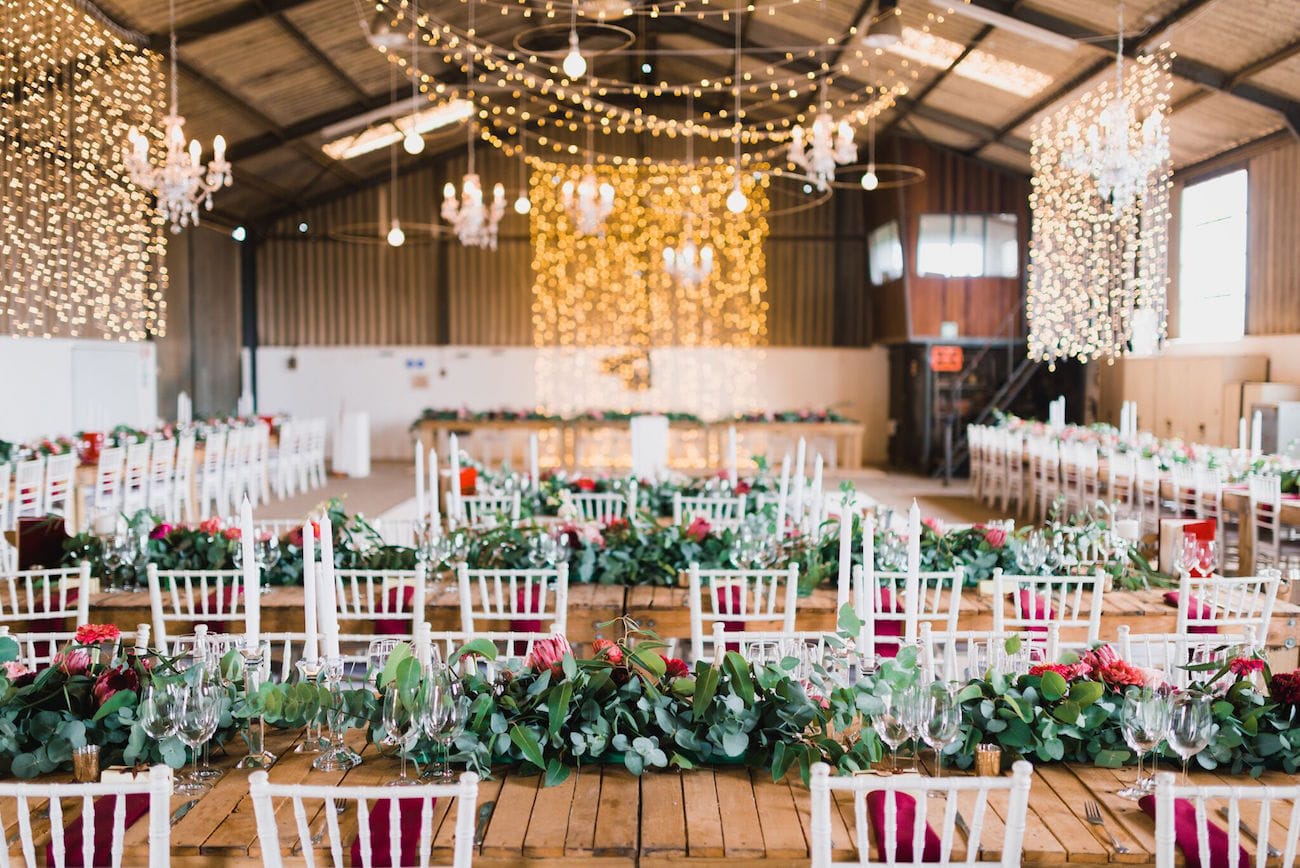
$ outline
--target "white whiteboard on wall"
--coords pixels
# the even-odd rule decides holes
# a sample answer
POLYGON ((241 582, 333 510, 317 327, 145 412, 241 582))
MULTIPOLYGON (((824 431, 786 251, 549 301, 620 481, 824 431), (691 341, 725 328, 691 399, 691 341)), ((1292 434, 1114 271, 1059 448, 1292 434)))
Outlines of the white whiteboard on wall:
POLYGON ((122 423, 144 428, 152 422, 156 413, 156 403, 154 382, 153 345, 141 343, 110 345, 77 345, 72 348, 71 389, 73 428, 77 430, 107 430, 122 423))

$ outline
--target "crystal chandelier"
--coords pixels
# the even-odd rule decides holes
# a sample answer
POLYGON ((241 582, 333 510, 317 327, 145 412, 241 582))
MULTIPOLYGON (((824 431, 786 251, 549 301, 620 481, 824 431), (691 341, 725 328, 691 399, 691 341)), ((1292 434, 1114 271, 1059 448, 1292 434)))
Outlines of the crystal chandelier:
POLYGON ((1096 119, 1082 135, 1076 124, 1068 130, 1074 144, 1063 160, 1066 167, 1095 179, 1098 194, 1118 212, 1128 208, 1147 186, 1150 177, 1169 160, 1169 139, 1165 115, 1158 104, 1139 124, 1135 102, 1142 102, 1141 95, 1132 100, 1124 85, 1124 15, 1122 1, 1119 5, 1119 27, 1116 61, 1116 77, 1114 93, 1098 113, 1096 119))
POLYGON ((131 181, 137 186, 150 191, 156 196, 158 212, 170 223, 172 232, 177 233, 190 224, 198 225, 200 217, 199 204, 210 210, 212 206, 212 193, 232 184, 231 164, 225 160, 225 139, 218 134, 213 141, 214 158, 204 167, 201 162, 201 144, 192 139, 186 152, 185 119, 178 112, 177 44, 173 0, 169 3, 170 27, 170 112, 164 120, 166 155, 163 165, 155 166, 149 161, 149 139, 134 125, 128 131, 128 142, 123 148, 124 163, 131 181))
POLYGON ((714 262, 714 253, 710 245, 698 245, 691 225, 693 220, 688 216, 678 246, 666 246, 663 251, 664 268, 667 273, 680 284, 687 286, 696 286, 702 283, 712 274, 714 262))
MULTIPOLYGON (((462 180, 460 198, 457 202, 455 185, 449 181, 445 186, 441 212, 442 218, 452 226, 462 245, 467 246, 487 247, 493 250, 497 249, 498 225, 505 212, 506 203, 503 185, 498 182, 493 189, 493 199, 490 206, 485 204, 481 182, 475 171, 474 125, 472 117, 467 121, 468 141, 468 154, 467 173, 462 180)), ((467 55, 467 91, 469 102, 473 102, 474 55, 472 51, 467 55)), ((469 31, 474 31, 474 2, 469 3, 469 31)))
POLYGON ((561 189, 561 201, 578 235, 604 236, 606 219, 613 210, 615 195, 614 186, 607 181, 600 181, 597 177, 591 162, 592 136, 592 126, 587 127, 587 166, 583 177, 576 183, 571 179, 564 182, 561 189))
POLYGON ((826 91, 826 81, 823 79, 820 100, 820 106, 810 132, 811 142, 807 141, 802 127, 795 127, 792 132, 788 154, 788 160, 805 171, 819 190, 825 190, 834 178, 836 166, 854 163, 857 159, 857 149, 854 139, 854 131, 847 121, 841 121, 837 126, 830 115, 826 91))

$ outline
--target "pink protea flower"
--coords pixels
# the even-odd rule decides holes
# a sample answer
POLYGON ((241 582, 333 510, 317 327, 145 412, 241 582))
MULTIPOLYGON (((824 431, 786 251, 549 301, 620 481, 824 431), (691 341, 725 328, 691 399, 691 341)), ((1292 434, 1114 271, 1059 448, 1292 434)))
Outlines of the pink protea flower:
POLYGON ((686 529, 684 533, 685 536, 697 542, 702 542, 707 538, 711 531, 711 524, 703 517, 701 516, 694 519, 686 529))
POLYGON ((556 678, 563 674, 562 662, 566 655, 570 655, 572 651, 571 647, 563 635, 556 635, 552 637, 536 642, 526 660, 526 665, 538 672, 549 669, 556 678))
POLYGON ((618 665, 622 664, 624 657, 623 652, 614 641, 602 638, 594 639, 593 646, 593 653, 597 659, 603 659, 614 665, 618 665))
POLYGON ((985 528, 983 532, 985 541, 993 548, 1000 549, 1005 546, 1007 539, 1007 533, 1004 529, 998 528, 985 528))
POLYGON ((139 689, 139 679, 134 669, 126 666, 120 666, 107 669, 97 677, 92 688, 92 694, 100 707, 121 690, 128 690, 135 691, 139 689))
POLYGON ((86 674, 90 668, 92 662, 89 650, 82 648, 70 648, 58 653, 53 660, 53 665, 57 666, 67 675, 72 676, 86 674))

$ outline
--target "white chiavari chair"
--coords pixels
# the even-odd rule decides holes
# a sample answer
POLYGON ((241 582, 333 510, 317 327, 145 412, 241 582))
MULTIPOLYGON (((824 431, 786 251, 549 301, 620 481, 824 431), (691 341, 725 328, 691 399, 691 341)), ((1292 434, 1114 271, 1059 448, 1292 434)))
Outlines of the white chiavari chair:
POLYGON ((313 489, 324 486, 326 482, 326 456, 327 422, 325 418, 309 419, 308 428, 310 435, 308 452, 302 465, 307 469, 307 479, 309 487, 313 489))
POLYGON ((241 463, 246 452, 245 441, 245 427, 230 427, 226 429, 226 440, 221 474, 222 490, 219 507, 222 514, 229 514, 231 507, 240 503, 244 492, 244 478, 241 463))
POLYGON ((158 570, 156 564, 149 564, 146 570, 154 640, 158 647, 167 647, 169 635, 193 633, 196 625, 205 623, 211 632, 240 633, 245 623, 243 592, 244 583, 242 570, 158 570), (168 624, 174 627, 169 633, 168 624))
POLYGON ((986 677, 989 670, 1010 674, 1026 674, 1032 665, 1057 661, 1060 657, 1058 624, 1050 624, 1046 632, 1001 633, 985 630, 937 632, 929 621, 920 624, 919 657, 924 672, 945 681, 960 681, 986 677))
POLYGON ((472 569, 462 562, 457 569, 462 632, 473 633, 478 630, 476 623, 483 622, 506 623, 518 629, 521 624, 534 624, 542 630, 551 629, 561 633, 566 633, 569 574, 567 563, 562 563, 553 569, 472 569))
POLYGON ((1281 569, 1300 561, 1300 550, 1297 546, 1296 530, 1281 523, 1282 498, 1281 491, 1281 479, 1278 475, 1250 475, 1248 482, 1250 519, 1253 548, 1253 564, 1241 564, 1241 569, 1258 572, 1267 567, 1281 569))
POLYGON ((1199 500, 1197 488, 1196 471, 1194 465, 1174 463, 1170 469, 1170 476, 1172 481, 1173 505, 1173 510, 1175 514, 1184 518, 1199 518, 1199 500))
POLYGON ((623 518, 635 520, 638 497, 637 483, 635 479, 629 481, 624 492, 576 492, 571 495, 571 501, 576 508, 580 519, 585 522, 594 522, 607 523, 615 519, 623 518))
POLYGON ((254 442, 256 449, 251 484, 256 489, 258 498, 256 502, 262 504, 269 503, 271 498, 270 451, 270 427, 260 422, 253 425, 254 437, 254 442))
POLYGON ((259 440, 259 432, 264 432, 265 428, 259 423, 242 428, 239 440, 238 460, 239 464, 238 478, 239 489, 233 502, 238 503, 240 497, 247 496, 254 507, 261 505, 261 446, 259 440))
POLYGON ((1017 432, 1006 432, 1000 444, 1004 458, 1003 462, 1005 482, 1003 488, 1003 499, 1000 503, 1001 512, 1011 514, 1020 514, 1027 511, 1026 496, 1025 442, 1017 432))
POLYGON ((843 644, 828 638, 828 634, 822 631, 737 631, 727 632, 723 621, 713 621, 712 628, 714 663, 720 666, 726 650, 734 650, 747 660, 755 664, 777 665, 789 657, 800 662, 794 673, 795 677, 806 677, 806 670, 814 662, 820 663, 827 659, 829 648, 831 653, 843 644))
POLYGON ((1133 634, 1129 625, 1125 624, 1117 628, 1117 650, 1121 658, 1134 665, 1163 672, 1165 682, 1178 689, 1186 688, 1194 678, 1205 679, 1206 673, 1194 674, 1185 668, 1189 665, 1210 663, 1225 664, 1235 657, 1246 656, 1262 649, 1256 640, 1254 630, 1248 627, 1234 633, 1179 633, 1133 634))
POLYGON ((797 605, 798 565, 793 563, 783 570, 703 569, 693 562, 688 569, 691 636, 691 653, 693 661, 705 659, 712 654, 713 623, 721 623, 728 633, 750 630, 765 630, 794 631, 797 605))
POLYGON ((88 623, 92 585, 90 565, 87 561, 76 567, 24 570, 0 574, 0 622, 13 628, 21 628, 38 624, 45 625, 73 619, 73 626, 88 623))
POLYGON ((76 491, 75 477, 78 461, 76 454, 70 452, 51 456, 47 459, 43 495, 43 512, 47 515, 56 515, 66 517, 72 513, 76 491))
MULTIPOLYGON (((515 523, 520 520, 522 509, 520 492, 516 491, 509 494, 481 494, 460 496, 460 509, 448 515, 463 515, 464 523, 470 527, 481 527, 515 523)), ((448 492, 448 499, 454 501, 455 497, 454 492, 448 492)))
POLYGON ((1045 518, 1051 513, 1061 492, 1061 469, 1059 445, 1054 439, 1047 437, 1036 437, 1030 439, 1031 482, 1033 503, 1030 512, 1030 517, 1045 518))
POLYGON ((1266 639, 1272 614, 1281 582, 1280 572, 1268 571, 1259 576, 1247 577, 1224 577, 1220 576, 1200 577, 1185 574, 1180 577, 1176 633, 1240 632, 1249 628, 1261 642, 1266 639))
POLYGON ((197 509, 200 516, 215 514, 224 515, 229 512, 229 501, 225 498, 224 477, 224 465, 227 436, 225 430, 212 430, 207 433, 204 444, 203 460, 198 485, 197 509))
POLYGON ((1106 476, 1106 496, 1110 502, 1116 504, 1122 512, 1138 512, 1136 493, 1136 461, 1134 453, 1110 451, 1105 454, 1106 476))
POLYGON ((672 504, 674 525, 687 525, 697 518, 702 518, 713 527, 733 529, 744 521, 746 509, 746 495, 739 495, 734 497, 716 496, 689 496, 675 491, 672 504))
POLYGON ((12 528, 12 511, 11 486, 13 465, 8 463, 0 463, 0 574, 17 568, 17 548, 11 545, 3 532, 12 528))
POLYGON ((174 521, 175 493, 174 479, 177 444, 175 439, 162 439, 154 442, 150 462, 147 502, 147 508, 156 515, 168 521, 174 521))
POLYGON ((906 776, 831 776, 831 768, 823 763, 813 764, 810 787, 811 805, 811 863, 814 868, 828 868, 833 864, 832 831, 835 792, 851 793, 857 855, 851 864, 869 865, 974 864, 983 845, 1000 848, 1000 865, 1008 868, 1019 867, 1032 779, 1032 765, 1022 759, 1013 765, 1011 777, 946 776, 941 778, 906 776), (915 814, 909 837, 913 844, 910 860, 900 850, 898 816, 904 801, 911 801, 915 814), (935 830, 940 840, 937 860, 922 862, 920 857, 931 812, 937 822, 935 830), (993 810, 989 804, 991 793, 1007 794, 1006 813, 985 824, 993 810), (883 829, 870 828, 868 800, 880 799, 883 829), (987 824, 1005 827, 1002 842, 985 842, 983 835, 987 824), (959 810, 967 819, 969 832, 963 836, 957 829, 959 810), (881 841, 877 859, 872 860, 871 841, 881 841), (945 796, 944 801, 928 798, 933 791, 945 796))
POLYGON ((101 783, 32 783, 0 782, 0 820, 8 825, 5 807, 12 804, 17 819, 19 844, 24 863, 29 866, 45 864, 46 853, 37 851, 46 849, 48 835, 48 852, 53 868, 65 868, 70 856, 64 842, 68 815, 79 815, 83 833, 77 864, 118 867, 122 865, 126 830, 126 801, 129 796, 145 796, 148 801, 147 824, 148 868, 166 868, 171 864, 170 841, 170 823, 173 771, 164 764, 151 767, 147 776, 137 776, 101 783), (96 813, 101 810, 112 810, 112 822, 108 853, 96 849, 96 813), (49 833, 36 833, 33 821, 40 803, 48 803, 49 833), (105 797, 114 797, 111 805, 98 801, 105 797))
POLYGON ((298 453, 299 429, 293 421, 286 421, 281 425, 278 445, 271 458, 272 487, 277 497, 282 499, 297 494, 298 453))
POLYGON ((19 518, 44 516, 44 490, 45 458, 36 458, 18 462, 15 467, 14 480, 14 494, 12 516, 15 526, 19 518))
POLYGON ((1163 511, 1161 493, 1162 476, 1157 459, 1153 457, 1136 458, 1136 491, 1141 531, 1144 536, 1158 534, 1163 511))
POLYGON ((854 569, 855 594, 864 628, 858 644, 865 655, 875 657, 881 645, 896 651, 899 642, 911 643, 919 640, 921 623, 928 623, 937 631, 951 633, 956 632, 964 577, 963 568, 959 566, 951 571, 922 572, 916 576, 915 593, 910 592, 908 573, 873 571, 870 576, 860 566, 854 569))
POLYGON ((1061 492, 1064 497, 1064 506, 1066 514, 1072 515, 1081 511, 1083 506, 1082 493, 1082 459, 1085 451, 1081 443, 1067 441, 1059 446, 1060 462, 1061 492))
POLYGON ((975 499, 988 504, 985 488, 986 475, 985 469, 988 458, 986 430, 985 426, 973 424, 967 424, 966 434, 969 470, 969 477, 972 495, 975 499))
POLYGON ((981 426, 982 432, 980 436, 983 468, 982 490, 983 500, 987 505, 1004 504, 1009 496, 1006 488, 1008 480, 1008 452, 1006 448, 1008 437, 1008 431, 981 426))
POLYGON ((1044 632, 1052 622, 1059 624, 1062 638, 1061 647, 1069 649, 1085 648, 1099 641, 1105 574, 1100 571, 1090 575, 1041 575, 1027 576, 1006 574, 998 567, 994 572, 993 629, 996 633, 1044 632))
POLYGON ((1249 864, 1261 867, 1268 864, 1295 866, 1300 834, 1300 785, 1279 786, 1239 785, 1202 786, 1179 786, 1172 772, 1158 772, 1155 776, 1155 863, 1158 868, 1170 868, 1191 862, 1191 854, 1184 853, 1181 861, 1176 833, 1176 815, 1180 813, 1193 825, 1197 862, 1203 866, 1249 864), (1216 861, 1210 847, 1209 825, 1213 821, 1226 835, 1226 846, 1216 861), (1246 849, 1246 856, 1238 863, 1239 848, 1246 849), (1246 834, 1242 824, 1251 827, 1252 834, 1246 834))
POLYGON ((395 790, 388 787, 270 783, 266 770, 258 770, 249 776, 249 786, 265 868, 278 868, 283 864, 281 853, 291 850, 312 867, 318 858, 336 866, 356 864, 344 856, 354 842, 342 840, 339 803, 355 806, 355 824, 361 868, 371 868, 375 855, 371 848, 372 810, 386 811, 388 828, 389 852, 382 856, 383 864, 428 866, 434 854, 441 859, 450 854, 452 868, 469 868, 473 859, 478 776, 470 771, 462 774, 457 783, 412 785, 395 790), (416 841, 407 840, 395 830, 400 828, 400 805, 419 802, 419 830, 416 841), (279 817, 292 818, 292 825, 282 834, 279 817), (318 845, 328 849, 328 857, 314 852, 318 845))
POLYGON ((196 446, 196 436, 191 430, 178 438, 174 475, 172 484, 173 496, 171 511, 176 520, 194 521, 197 517, 194 495, 194 473, 196 446))
POLYGON ((125 458, 122 503, 122 512, 128 516, 133 516, 139 511, 147 508, 148 502, 151 444, 147 439, 143 442, 127 444, 125 458))
MULTIPOLYGON (((22 632, 12 632, 9 626, 0 626, 0 637, 8 637, 16 642, 19 648, 18 661, 31 670, 37 670, 49 666, 60 651, 75 640, 76 631, 22 632)), ((140 653, 148 651, 151 628, 148 624, 139 624, 136 631, 122 631, 112 649, 115 654, 121 647, 130 646, 140 653)))
POLYGON ((103 514, 115 514, 121 511, 123 492, 125 452, 124 447, 104 447, 100 452, 96 464, 93 483, 86 499, 86 515, 82 517, 83 530, 93 526, 93 516, 103 514))
POLYGON ((400 633, 408 630, 413 633, 417 624, 425 622, 426 590, 426 567, 420 564, 411 571, 340 569, 333 570, 336 585, 337 613, 339 621, 356 625, 359 632, 400 633))

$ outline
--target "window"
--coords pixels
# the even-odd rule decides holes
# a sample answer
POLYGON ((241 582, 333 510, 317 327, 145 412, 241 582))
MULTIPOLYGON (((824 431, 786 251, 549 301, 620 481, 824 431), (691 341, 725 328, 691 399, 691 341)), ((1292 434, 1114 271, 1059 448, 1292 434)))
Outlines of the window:
POLYGON ((869 267, 871 283, 878 286, 903 277, 903 253, 897 221, 892 220, 871 231, 868 238, 869 267))
POLYGON ((1247 269, 1247 226, 1248 172, 1243 169, 1187 186, 1182 190, 1179 249, 1179 338, 1201 341, 1234 340, 1244 336, 1247 269))
POLYGON ((986 277, 1014 278, 1019 276, 1019 255, 1016 214, 975 215, 927 214, 920 217, 917 253, 917 274, 949 278, 986 277))

